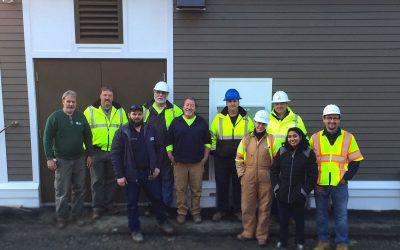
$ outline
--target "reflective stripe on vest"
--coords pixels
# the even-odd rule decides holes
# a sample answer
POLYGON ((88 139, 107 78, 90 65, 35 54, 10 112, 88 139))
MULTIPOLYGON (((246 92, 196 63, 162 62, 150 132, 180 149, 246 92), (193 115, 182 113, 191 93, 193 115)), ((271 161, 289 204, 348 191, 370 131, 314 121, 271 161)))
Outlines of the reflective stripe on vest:
MULTIPOLYGON (((108 124, 106 123, 99 124, 95 124, 94 113, 93 107, 92 106, 88 109, 90 110, 91 122, 90 128, 92 129, 95 128, 104 127, 108 127, 108 124)), ((110 127, 119 128, 123 123, 123 116, 122 109, 119 109, 120 121, 120 123, 118 124, 110 124, 109 128, 110 127)))
POLYGON ((242 136, 247 134, 248 124, 248 120, 243 118, 245 123, 244 126, 244 131, 243 135, 239 136, 233 136, 235 135, 227 136, 223 136, 223 120, 220 116, 219 119, 219 140, 226 140, 237 139, 239 140, 243 138, 244 137, 242 136))

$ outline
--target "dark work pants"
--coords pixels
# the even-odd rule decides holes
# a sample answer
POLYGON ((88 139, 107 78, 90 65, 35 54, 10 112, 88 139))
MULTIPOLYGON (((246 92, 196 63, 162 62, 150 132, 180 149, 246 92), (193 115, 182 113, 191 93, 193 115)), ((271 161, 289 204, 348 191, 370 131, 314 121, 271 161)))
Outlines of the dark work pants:
POLYGON ((91 182, 92 196, 92 206, 94 211, 102 211, 105 209, 111 208, 113 204, 114 195, 116 188, 117 184, 112 164, 111 159, 108 152, 95 149, 93 153, 93 165, 90 171, 91 182))
POLYGON ((233 207, 233 212, 236 213, 241 211, 241 188, 240 181, 237 175, 235 161, 234 157, 230 158, 221 157, 215 156, 215 174, 217 194, 217 210, 225 213, 229 212, 230 206, 229 200, 230 194, 230 186, 232 182, 233 207))
POLYGON ((124 188, 126 195, 127 200, 128 220, 128 224, 131 232, 138 231, 140 230, 139 212, 138 205, 138 201, 141 187, 143 189, 147 198, 150 200, 153 210, 156 215, 156 218, 159 224, 165 223, 166 219, 165 207, 162 201, 160 181, 158 180, 159 176, 155 179, 151 180, 148 179, 148 171, 138 170, 138 178, 137 182, 132 181, 128 181, 128 183, 124 188))
POLYGON ((280 240, 283 246, 288 246, 288 227, 289 219, 292 215, 296 223, 296 227, 295 242, 297 244, 304 244, 304 239, 305 217, 305 203, 306 199, 305 197, 295 202, 288 204, 277 200, 279 213, 280 233, 280 240))

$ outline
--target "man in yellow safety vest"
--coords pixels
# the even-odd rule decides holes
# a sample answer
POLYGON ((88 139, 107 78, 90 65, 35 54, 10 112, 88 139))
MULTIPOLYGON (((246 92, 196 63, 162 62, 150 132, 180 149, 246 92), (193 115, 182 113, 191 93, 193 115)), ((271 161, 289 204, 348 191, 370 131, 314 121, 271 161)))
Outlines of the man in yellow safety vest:
POLYGON ((93 166, 90 170, 92 197, 92 202, 93 212, 92 219, 96 220, 100 218, 103 212, 118 213, 117 209, 113 207, 113 203, 114 195, 117 183, 109 153, 111 149, 112 142, 115 132, 124 124, 128 122, 126 113, 121 105, 113 101, 113 92, 112 88, 108 86, 103 86, 101 90, 99 99, 85 110, 84 113, 91 129, 93 137, 92 141, 93 145, 93 166))
POLYGON ((213 221, 218 221, 229 212, 230 208, 229 198, 230 194, 230 186, 232 181, 233 211, 237 219, 241 220, 241 188, 239 178, 236 169, 235 160, 237 148, 242 138, 254 130, 254 124, 250 117, 248 117, 246 110, 239 105, 239 101, 241 98, 238 91, 235 89, 230 89, 226 91, 224 101, 226 101, 226 107, 219 113, 215 117, 210 128, 212 142, 211 147, 211 151, 215 158, 215 174, 217 197, 217 212, 212 216, 213 221))
POLYGON ((352 179, 356 173, 363 158, 354 136, 347 131, 340 128, 341 113, 339 107, 333 104, 325 106, 323 113, 323 122, 326 128, 312 135, 310 142, 316 155, 318 164, 318 174, 317 185, 315 188, 315 196, 317 216, 317 220, 318 242, 314 250, 325 250, 330 249, 329 238, 329 223, 328 216, 329 200, 331 199, 334 207, 333 214, 334 212, 336 239, 335 237, 336 250, 347 250, 349 242, 348 237, 348 215, 347 211, 348 197, 348 186, 347 182, 352 179))

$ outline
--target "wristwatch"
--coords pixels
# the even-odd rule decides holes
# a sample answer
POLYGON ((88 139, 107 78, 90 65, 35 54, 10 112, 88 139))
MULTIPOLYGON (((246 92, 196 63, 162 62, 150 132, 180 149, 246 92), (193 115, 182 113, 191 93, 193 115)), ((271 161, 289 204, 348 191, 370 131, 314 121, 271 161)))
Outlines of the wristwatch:
POLYGON ((51 159, 55 162, 57 162, 57 159, 55 158, 51 159))

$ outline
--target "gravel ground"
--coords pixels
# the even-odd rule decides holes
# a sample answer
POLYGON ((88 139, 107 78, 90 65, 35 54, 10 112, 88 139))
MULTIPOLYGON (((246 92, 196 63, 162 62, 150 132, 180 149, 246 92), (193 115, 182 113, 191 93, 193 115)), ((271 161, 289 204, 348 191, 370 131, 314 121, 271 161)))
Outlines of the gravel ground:
MULTIPOLYGON (((145 243, 137 244, 130 239, 126 216, 123 210, 121 215, 115 216, 105 216, 96 222, 91 221, 88 214, 85 220, 86 224, 80 227, 72 223, 62 230, 56 228, 54 222, 54 208, 24 209, 7 208, 1 207, 0 212, 0 249, 84 249, 88 250, 95 249, 131 249, 149 250, 160 249, 193 250, 197 249, 201 250, 224 249, 241 249, 245 250, 260 249, 255 241, 239 242, 235 235, 241 231, 241 223, 231 220, 227 220, 219 223, 215 223, 208 220, 212 212, 205 212, 205 221, 199 225, 188 222, 182 226, 173 223, 177 232, 172 236, 164 236, 156 224, 153 218, 142 217, 142 228, 145 238, 145 243)), ((350 249, 400 249, 400 211, 384 212, 350 211, 350 249)), ((306 232, 307 241, 306 248, 311 250, 315 243, 315 227, 313 219, 314 215, 311 211, 307 217, 306 232)), ((269 244, 262 249, 272 249, 277 241, 278 225, 271 225, 269 244)))

